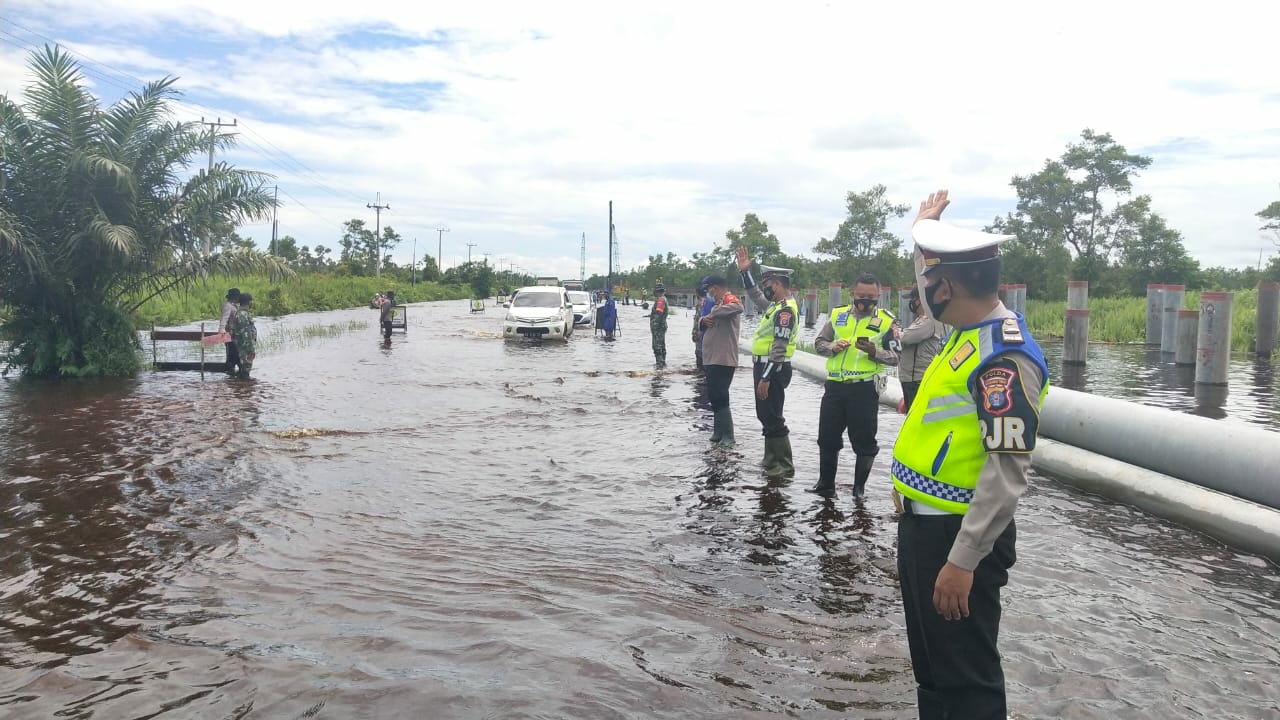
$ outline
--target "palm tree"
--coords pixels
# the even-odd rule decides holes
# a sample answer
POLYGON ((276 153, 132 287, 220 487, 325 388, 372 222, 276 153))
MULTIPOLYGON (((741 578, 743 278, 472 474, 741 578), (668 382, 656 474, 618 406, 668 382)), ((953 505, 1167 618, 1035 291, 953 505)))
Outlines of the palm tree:
POLYGON ((27 89, 25 107, 0 95, 0 302, 11 309, 2 331, 11 341, 5 371, 18 367, 29 375, 132 375, 140 366, 140 349, 130 316, 142 303, 160 293, 180 290, 218 275, 258 272, 278 278, 292 274, 280 260, 255 250, 204 251, 202 239, 214 229, 268 217, 274 201, 265 186, 270 176, 220 163, 191 172, 192 161, 207 152, 212 142, 219 148, 231 147, 234 138, 204 133, 199 123, 170 121, 169 102, 178 96, 173 77, 155 81, 104 110, 85 88, 78 64, 61 49, 46 47, 31 54, 30 66, 36 81, 27 89))

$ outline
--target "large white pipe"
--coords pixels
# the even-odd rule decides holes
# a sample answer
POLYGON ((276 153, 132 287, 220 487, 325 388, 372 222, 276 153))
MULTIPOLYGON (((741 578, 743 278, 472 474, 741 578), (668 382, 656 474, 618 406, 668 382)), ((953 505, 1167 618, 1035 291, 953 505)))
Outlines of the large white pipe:
POLYGON ((1280 508, 1280 434, 1247 425, 1220 421, 1061 388, 1051 388, 1040 418, 1041 435, 1090 451, 1275 508, 1280 508))

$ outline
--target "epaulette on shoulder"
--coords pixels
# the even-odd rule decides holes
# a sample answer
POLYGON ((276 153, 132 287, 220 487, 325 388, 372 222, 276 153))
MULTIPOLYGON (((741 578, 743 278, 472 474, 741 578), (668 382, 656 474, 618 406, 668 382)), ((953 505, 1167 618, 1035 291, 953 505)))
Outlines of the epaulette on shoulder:
POLYGON ((1020 326, 1016 318, 1009 317, 1004 319, 1001 325, 1001 336, 1003 344, 1024 344, 1025 340, 1020 326))
POLYGON ((881 308, 881 312, 888 316, 891 320, 896 320, 896 316, 891 312, 887 309, 881 308))

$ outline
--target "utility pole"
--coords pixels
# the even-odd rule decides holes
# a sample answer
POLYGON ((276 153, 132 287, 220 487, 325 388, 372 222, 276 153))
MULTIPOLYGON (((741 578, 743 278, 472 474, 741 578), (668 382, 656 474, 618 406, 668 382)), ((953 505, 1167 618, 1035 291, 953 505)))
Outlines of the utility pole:
MULTIPOLYGON (((205 121, 202 115, 201 123, 209 126, 210 131, 209 136, 209 151, 208 168, 207 173, 211 175, 215 148, 216 129, 220 127, 236 127, 237 121, 234 117, 232 123, 222 123, 219 116, 216 121, 205 121)), ((206 229, 205 255, 211 254, 213 245, 212 211, 210 208, 210 214, 208 218, 209 225, 206 229)))
POLYGON ((468 249, 467 260, 468 266, 471 262, 471 248, 479 245, 475 243, 465 243, 468 249))
POLYGON ((438 268, 443 277, 442 252, 442 236, 444 232, 450 232, 449 228, 445 226, 440 226, 436 228, 438 233, 438 247, 437 260, 438 268))
POLYGON ((277 255, 278 223, 278 185, 274 186, 273 201, 273 219, 271 251, 271 255, 277 255))
POLYGON ((585 282, 586 249, 586 242, 585 233, 583 233, 581 241, 580 260, 580 281, 585 282))
POLYGON ((390 210, 389 204, 381 204, 380 195, 378 192, 375 203, 366 205, 366 208, 375 209, 376 215, 376 244, 375 273, 376 277, 380 277, 380 268, 382 256, 380 234, 380 214, 382 210, 390 210))
POLYGON ((614 232, 612 201, 609 201, 608 255, 608 265, 606 290, 611 294, 613 291, 613 254, 614 232))
POLYGON ((417 239, 415 235, 413 242, 413 254, 411 262, 412 275, 411 284, 416 286, 416 247, 417 239))

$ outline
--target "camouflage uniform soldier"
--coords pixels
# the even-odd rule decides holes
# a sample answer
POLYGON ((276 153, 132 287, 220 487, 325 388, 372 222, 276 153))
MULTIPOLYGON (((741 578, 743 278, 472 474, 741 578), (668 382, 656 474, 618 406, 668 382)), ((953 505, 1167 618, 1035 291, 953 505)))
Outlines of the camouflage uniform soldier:
POLYGON ((656 363, 660 367, 665 367, 666 352, 665 337, 667 331, 669 308, 665 296, 665 288, 660 282, 655 285, 653 290, 655 298, 649 318, 652 337, 652 345, 656 363))

